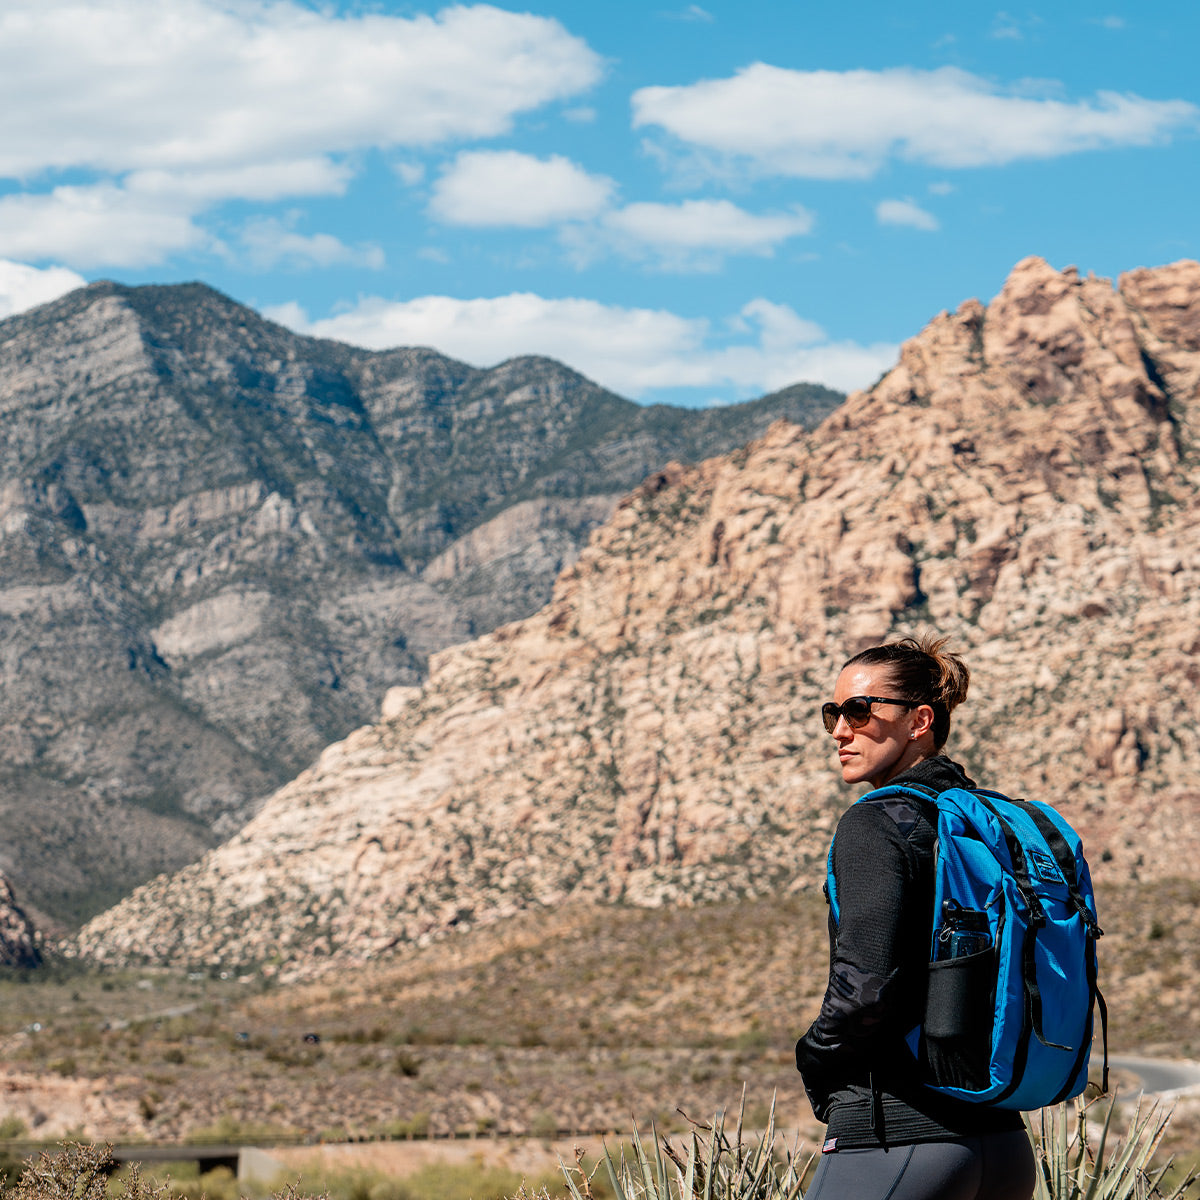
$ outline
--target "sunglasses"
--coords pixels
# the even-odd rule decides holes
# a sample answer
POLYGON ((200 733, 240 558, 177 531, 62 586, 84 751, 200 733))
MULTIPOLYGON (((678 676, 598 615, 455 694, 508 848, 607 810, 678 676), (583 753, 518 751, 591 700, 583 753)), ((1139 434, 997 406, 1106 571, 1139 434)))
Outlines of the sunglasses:
POLYGON ((871 706, 875 703, 891 703, 901 705, 907 709, 914 707, 914 703, 901 699, 866 695, 850 697, 840 705, 833 702, 823 703, 821 710, 822 720, 826 731, 832 735, 840 717, 844 719, 850 728, 855 729, 863 727, 870 719, 872 715, 871 706))

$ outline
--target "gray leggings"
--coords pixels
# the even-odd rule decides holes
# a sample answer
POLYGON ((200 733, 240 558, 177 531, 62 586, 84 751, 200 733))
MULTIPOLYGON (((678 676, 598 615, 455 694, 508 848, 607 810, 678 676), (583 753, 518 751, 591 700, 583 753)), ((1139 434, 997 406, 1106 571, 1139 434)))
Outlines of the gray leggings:
POLYGON ((895 1146, 888 1149, 845 1149, 823 1154, 804 1200, 1030 1200, 1034 1190, 1036 1169, 1032 1149, 1023 1129, 948 1141, 895 1146))

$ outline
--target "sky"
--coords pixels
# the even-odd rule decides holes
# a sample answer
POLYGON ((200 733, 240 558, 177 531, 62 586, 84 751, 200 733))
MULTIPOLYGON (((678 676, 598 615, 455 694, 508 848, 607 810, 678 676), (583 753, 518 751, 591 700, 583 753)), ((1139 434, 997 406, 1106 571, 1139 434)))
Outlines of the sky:
POLYGON ((200 280, 295 330, 376 349, 423 344, 482 368, 521 354, 549 354, 630 400, 703 406, 748 399, 803 380, 847 390, 871 385, 936 313, 997 294, 1012 267, 1029 254, 1115 280, 1122 271, 1200 256, 1200 73, 1196 69, 1200 8, 1193 0, 1041 0, 1031 7, 862 0, 853 6, 803 0, 534 0, 531 6, 299 0, 4 0, 0 5, 0 318, 102 278, 132 285, 200 280))

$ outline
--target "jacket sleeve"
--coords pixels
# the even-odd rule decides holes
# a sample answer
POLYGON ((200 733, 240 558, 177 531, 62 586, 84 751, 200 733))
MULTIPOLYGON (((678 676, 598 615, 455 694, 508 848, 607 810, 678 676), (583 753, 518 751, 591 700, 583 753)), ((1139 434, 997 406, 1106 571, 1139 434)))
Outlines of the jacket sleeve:
POLYGON ((828 983, 818 1018, 796 1045, 796 1061, 817 1118, 826 1121, 831 1093, 851 1081, 866 1080, 883 1037, 896 1034, 896 996, 906 977, 901 955, 916 865, 912 848, 894 821, 879 805, 869 803, 852 805, 839 821, 834 841, 833 869, 839 908, 836 930, 831 920, 831 957, 828 983))

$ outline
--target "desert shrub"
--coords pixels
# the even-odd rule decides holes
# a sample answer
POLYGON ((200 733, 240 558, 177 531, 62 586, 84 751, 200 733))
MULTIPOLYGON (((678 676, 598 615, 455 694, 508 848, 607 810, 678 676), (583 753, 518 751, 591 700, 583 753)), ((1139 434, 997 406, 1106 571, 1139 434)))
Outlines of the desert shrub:
POLYGON ((349 1170, 322 1174, 322 1182, 325 1190, 322 1194, 328 1200, 415 1200, 414 1196, 402 1187, 397 1181, 386 1179, 377 1172, 365 1170, 349 1170))
POLYGON ((0 1140, 14 1140, 26 1137, 29 1131, 26 1121, 17 1114, 7 1114, 0 1119, 0 1140))
POLYGON ((520 1190, 522 1183, 520 1175, 510 1170, 491 1167, 478 1163, 432 1163, 411 1174, 398 1178, 367 1169, 335 1171, 322 1170, 317 1176, 325 1190, 326 1200, 502 1200, 520 1190))
MULTIPOLYGON (((108 1180, 113 1164, 110 1146, 76 1144, 67 1145, 60 1155, 42 1154, 25 1165, 15 1187, 5 1187, 1 1195, 7 1200, 108 1200, 108 1180)), ((165 1187, 144 1181, 135 1163, 129 1170, 116 1194, 117 1200, 153 1200, 166 1195, 165 1187)))
POLYGON ((185 1181, 172 1177, 164 1195, 176 1200, 239 1200, 242 1195, 233 1172, 227 1167, 221 1166, 200 1175, 195 1179, 185 1181))
POLYGON ((534 1114, 530 1123, 530 1132, 532 1136, 544 1141, 552 1141, 558 1133, 559 1121, 553 1112, 543 1109, 534 1114))
POLYGON ((373 1128, 373 1132, 382 1137, 395 1139, 404 1138, 423 1138, 428 1136, 432 1115, 427 1111, 419 1111, 407 1119, 397 1118, 380 1123, 373 1128))
POLYGON ((521 1175, 511 1170, 466 1163, 458 1164, 437 1163, 428 1165, 403 1179, 407 1195, 425 1200, 501 1200, 515 1194, 522 1184, 521 1175))
MULTIPOLYGON (((64 1144, 59 1153, 43 1153, 26 1163, 15 1186, 0 1186, 0 1200, 169 1200, 173 1197, 198 1197, 205 1194, 208 1200, 237 1199, 239 1192, 230 1172, 205 1174, 199 1181, 184 1183, 179 1191, 168 1182, 144 1178, 139 1164, 130 1164, 110 1180, 114 1166, 111 1145, 64 1144)), ((273 1200, 332 1200, 326 1192, 318 1196, 299 1192, 294 1186, 288 1185, 274 1194, 273 1200)))
POLYGON ((189 1140, 199 1143, 242 1144, 269 1141, 273 1138, 285 1138, 294 1137, 296 1131, 291 1126, 263 1121, 243 1120, 226 1113, 209 1125, 194 1127, 187 1132, 189 1140))
POLYGON ((405 1077, 413 1078, 419 1075, 422 1062, 420 1058, 414 1055, 407 1048, 403 1047, 394 1052, 393 1065, 396 1072, 405 1077))

